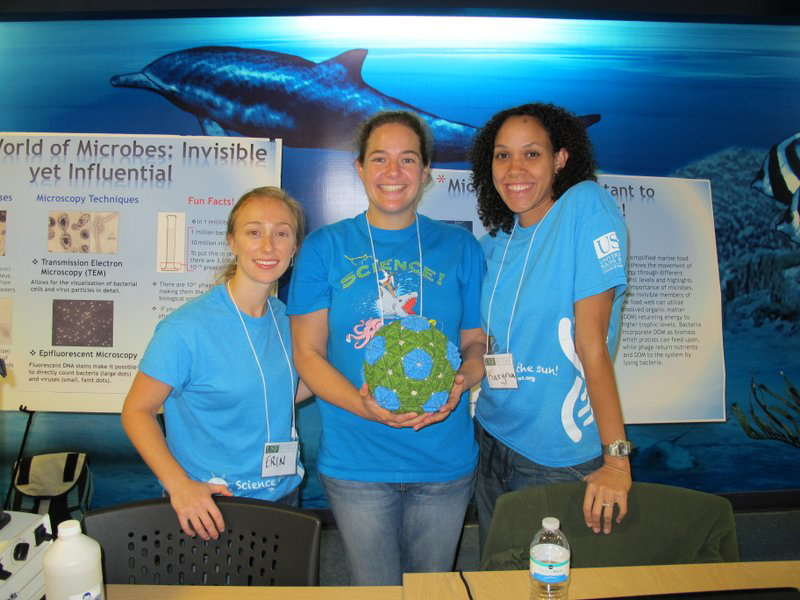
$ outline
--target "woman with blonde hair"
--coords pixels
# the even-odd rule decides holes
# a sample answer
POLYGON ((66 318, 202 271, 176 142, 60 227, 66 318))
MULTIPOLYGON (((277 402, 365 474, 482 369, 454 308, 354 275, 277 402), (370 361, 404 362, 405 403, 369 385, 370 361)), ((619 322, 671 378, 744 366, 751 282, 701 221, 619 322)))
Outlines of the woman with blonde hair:
POLYGON ((262 186, 243 195, 230 212, 226 238, 234 259, 217 284, 160 321, 142 359, 121 413, 123 426, 134 446, 161 482, 186 534, 215 539, 225 526, 212 494, 247 496, 295 505, 303 468, 299 458, 294 409, 295 401, 311 395, 298 379, 291 360, 291 339, 284 304, 272 294, 277 282, 290 265, 303 237, 304 218, 300 206, 279 188, 262 186), (166 440, 155 418, 163 405, 167 432, 166 440))

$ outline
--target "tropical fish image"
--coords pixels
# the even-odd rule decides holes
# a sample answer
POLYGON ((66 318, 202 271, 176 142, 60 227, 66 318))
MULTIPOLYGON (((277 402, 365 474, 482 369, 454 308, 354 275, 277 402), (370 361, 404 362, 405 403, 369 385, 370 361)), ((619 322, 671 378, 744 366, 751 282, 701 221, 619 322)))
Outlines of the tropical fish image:
MULTIPOLYGON (((196 115, 204 135, 225 135, 234 132, 251 137, 281 138, 287 146, 305 148, 326 148, 351 150, 353 133, 360 122, 380 110, 409 110, 417 113, 425 120, 435 139, 434 162, 464 162, 476 128, 468 124, 447 120, 382 93, 364 82, 361 72, 368 50, 352 49, 318 64, 295 55, 270 51, 232 47, 208 46, 177 51, 158 58, 139 72, 112 76, 112 86, 150 90, 163 96, 177 107, 196 115)), ((587 126, 599 121, 599 114, 580 117, 587 126)))
POLYGON ((379 110, 409 110, 417 113, 425 120, 436 140, 435 159, 441 161, 464 161, 475 131, 471 125, 446 120, 379 92, 364 82, 361 71, 368 50, 353 49, 318 64, 295 55, 254 49, 210 46, 178 51, 158 58, 140 72, 113 76, 110 81, 113 86, 146 89, 162 95, 176 106, 195 115, 205 135, 225 135, 233 131, 246 136, 282 138, 291 147, 351 149, 353 133, 360 122, 379 110))
POLYGON ((800 199, 800 132, 773 146, 765 158, 762 166, 752 184, 754 188, 787 206, 787 210, 783 217, 776 225, 776 229, 786 235, 796 243, 800 244, 800 213, 798 206, 800 199))

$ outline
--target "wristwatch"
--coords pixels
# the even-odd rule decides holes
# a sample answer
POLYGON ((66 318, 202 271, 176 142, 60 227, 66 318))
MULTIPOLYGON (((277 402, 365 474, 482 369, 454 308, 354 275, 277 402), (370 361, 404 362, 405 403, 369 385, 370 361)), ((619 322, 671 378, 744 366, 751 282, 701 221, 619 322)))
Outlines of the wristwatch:
POLYGON ((626 440, 619 439, 609 444, 603 446, 603 453, 613 457, 623 458, 629 456, 632 450, 632 443, 626 440))

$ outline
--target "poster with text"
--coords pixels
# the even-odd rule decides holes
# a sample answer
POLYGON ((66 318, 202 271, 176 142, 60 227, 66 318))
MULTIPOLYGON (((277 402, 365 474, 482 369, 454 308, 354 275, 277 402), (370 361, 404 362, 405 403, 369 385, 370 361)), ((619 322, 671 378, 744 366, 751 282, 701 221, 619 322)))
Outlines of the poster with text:
POLYGON ((0 408, 10 410, 24 404, 32 410, 118 412, 156 323, 185 301, 210 287, 230 256, 225 237, 228 214, 241 193, 258 186, 280 185, 281 141, 238 137, 144 136, 25 133, 0 133, 0 207, 3 247, 0 257, 0 354, 7 363, 8 377, 0 383, 0 408))
POLYGON ((625 218, 629 235, 628 272, 629 285, 622 315, 622 327, 615 363, 615 370, 626 423, 661 423, 703 421, 721 421, 725 419, 725 370, 722 337, 722 312, 710 184, 707 180, 601 175, 597 179, 615 198, 625 218))
MULTIPOLYGON (((624 176, 601 174, 597 180, 615 199, 625 219, 629 234, 628 276, 629 282, 623 313, 620 340, 615 359, 615 371, 626 423, 664 423, 725 420, 725 371, 722 339, 721 302, 710 185, 708 181, 673 178, 624 176)), ((478 238, 486 234, 476 211, 476 200, 468 170, 432 169, 431 182, 418 211, 433 218, 449 221, 469 229, 478 238)))

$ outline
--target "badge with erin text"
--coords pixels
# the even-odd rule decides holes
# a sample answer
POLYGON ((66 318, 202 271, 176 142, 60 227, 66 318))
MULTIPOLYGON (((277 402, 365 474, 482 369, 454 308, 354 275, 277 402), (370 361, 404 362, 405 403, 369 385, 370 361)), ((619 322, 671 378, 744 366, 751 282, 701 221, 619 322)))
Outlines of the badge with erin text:
POLYGON ((296 473, 298 450, 298 441, 285 441, 287 442, 266 443, 262 460, 261 477, 270 477, 292 475, 296 473))

